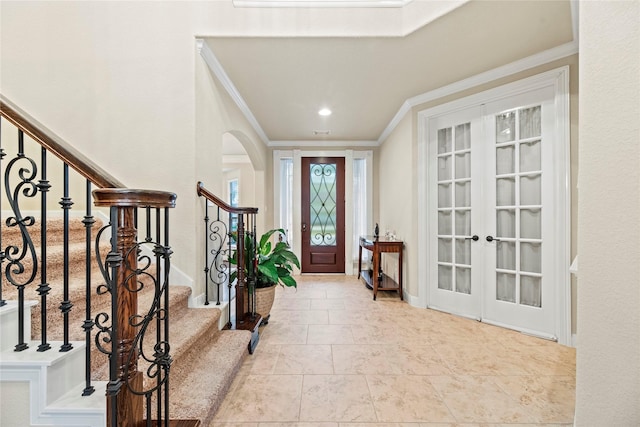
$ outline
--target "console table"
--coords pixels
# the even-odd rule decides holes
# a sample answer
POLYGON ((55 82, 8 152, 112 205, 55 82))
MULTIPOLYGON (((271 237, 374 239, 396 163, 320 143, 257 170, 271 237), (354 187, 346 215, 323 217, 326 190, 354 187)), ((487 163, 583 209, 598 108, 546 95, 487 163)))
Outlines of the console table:
POLYGON ((381 237, 365 236, 360 236, 359 251, 358 278, 362 277, 368 287, 373 290, 373 299, 376 300, 378 291, 383 290, 398 291, 401 299, 403 299, 402 284, 403 246, 403 241, 393 240, 381 237), (398 270, 398 281, 397 283, 390 277, 383 272, 381 266, 381 253, 399 253, 398 270), (362 270, 362 252, 363 248, 372 252, 373 266, 372 272, 366 270, 362 270))

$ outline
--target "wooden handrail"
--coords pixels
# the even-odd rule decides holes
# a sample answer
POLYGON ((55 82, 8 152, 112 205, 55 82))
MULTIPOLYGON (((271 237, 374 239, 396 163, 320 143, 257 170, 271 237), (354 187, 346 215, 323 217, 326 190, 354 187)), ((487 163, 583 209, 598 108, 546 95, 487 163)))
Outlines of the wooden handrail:
POLYGON ((199 181, 197 185, 197 192, 198 196, 202 196, 215 204, 219 207, 227 212, 234 214, 258 214, 258 208, 252 207, 232 207, 209 191, 205 188, 203 183, 199 181))
POLYGON ((126 186, 107 172, 101 168, 88 158, 72 147, 62 139, 27 113, 22 110, 2 95, 0 93, 0 114, 24 132, 31 138, 36 141, 48 151, 54 154, 66 163, 84 177, 100 188, 122 188, 126 186))
POLYGON ((162 191, 130 189, 126 188, 108 188, 106 189, 98 189, 93 191, 94 200, 96 206, 140 207, 165 208, 174 208, 177 196, 174 193, 162 191))

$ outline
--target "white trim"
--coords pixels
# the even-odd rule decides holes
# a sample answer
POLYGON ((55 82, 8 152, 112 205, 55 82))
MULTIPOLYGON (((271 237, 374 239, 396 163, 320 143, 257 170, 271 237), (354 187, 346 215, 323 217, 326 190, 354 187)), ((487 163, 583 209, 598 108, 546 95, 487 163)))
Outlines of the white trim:
POLYGON ((403 8, 414 0, 233 0, 234 7, 241 8, 290 8, 294 7, 301 8, 403 8))
POLYGON ((378 139, 378 144, 381 144, 391 133, 410 109, 421 104, 428 102, 487 83, 566 57, 578 53, 578 44, 576 40, 573 41, 508 64, 493 69, 436 89, 408 99, 400 108, 392 120, 387 126, 378 139))
POLYGON ((378 140, 378 144, 381 144, 391 133, 403 118, 406 113, 410 111, 412 107, 428 102, 505 77, 547 63, 572 55, 578 52, 577 43, 571 42, 533 55, 523 59, 456 82, 408 99, 400 108, 392 120, 385 129, 378 140))
POLYGON ((421 303, 420 299, 418 296, 414 296, 408 293, 406 289, 403 289, 403 297, 406 302, 410 305, 416 307, 420 307, 424 308, 421 303))
POLYGON ((576 43, 570 42, 511 63, 476 75, 471 77, 417 96, 409 99, 408 102, 413 106, 415 106, 490 82, 511 75, 572 55, 578 52, 576 43))
POLYGON ((416 105, 411 103, 411 98, 403 103, 392 119, 388 124, 380 135, 376 143, 377 145, 381 145, 389 136, 397 126, 402 120, 407 113, 411 111, 412 107, 416 105))
MULTIPOLYGON (((292 226, 300 228, 301 221, 301 157, 340 157, 345 159, 345 272, 346 276, 356 274, 351 255, 353 249, 351 239, 346 237, 353 234, 353 207, 350 201, 353 198, 349 196, 353 188, 353 159, 364 159, 367 163, 367 197, 369 205, 367 221, 371 220, 371 212, 373 204, 372 196, 373 192, 373 150, 301 150, 273 150, 273 184, 274 222, 279 216, 280 197, 279 193, 280 185, 279 179, 280 173, 280 158, 293 158, 293 176, 292 195, 293 201, 292 226)), ((301 233, 295 232, 293 240, 294 253, 301 259, 301 233)))
POLYGON ((344 158, 345 164, 345 174, 344 199, 344 216, 345 231, 344 238, 344 248, 345 266, 344 271, 346 275, 353 275, 355 270, 352 257, 353 249, 353 240, 351 237, 353 234, 353 163, 354 155, 353 150, 345 150, 344 158), (351 229, 351 234, 346 231, 351 229))
MULTIPOLYGON (((558 179, 554 193, 563 199, 555 199, 557 232, 559 239, 557 258, 563 261, 557 263, 558 270, 554 272, 554 277, 563 278, 563 283, 557 287, 555 336, 549 335, 545 338, 557 340, 561 344, 569 345, 571 337, 571 283, 569 269, 570 264, 571 226, 570 205, 571 201, 570 160, 570 119, 569 66, 564 66, 528 78, 488 90, 418 112, 418 207, 419 211, 418 228, 419 236, 426 236, 428 231, 428 214, 429 210, 427 193, 428 161, 427 151, 428 137, 428 122, 431 118, 489 102, 539 88, 553 86, 555 92, 554 99, 557 117, 555 134, 562 149, 554 151, 559 158, 556 165, 557 169, 555 173, 558 179)), ((427 263, 418 262, 418 274, 423 282, 418 284, 418 298, 421 303, 425 300, 429 305, 429 284, 427 280, 427 263)), ((418 260, 428 260, 427 239, 419 238, 418 260)))
POLYGON ((300 148, 309 147, 311 148, 321 146, 330 148, 353 147, 376 147, 379 145, 377 141, 373 140, 297 140, 295 141, 279 140, 269 141, 267 145, 272 148, 283 147, 293 147, 300 148))
POLYGON ((429 160, 428 162, 428 139, 427 121, 419 113, 417 126, 418 130, 417 140, 418 146, 417 176, 418 180, 417 187, 418 195, 417 199, 418 217, 417 231, 418 235, 418 256, 417 261, 418 286, 417 307, 427 308, 430 299, 429 290, 430 288, 428 279, 429 275, 427 262, 422 261, 430 259, 429 244, 428 240, 419 236, 428 236, 428 231, 429 223, 427 214, 430 210, 428 192, 429 160), (420 286, 421 279, 425 281, 424 287, 420 286))
POLYGON ((491 325, 502 327, 508 329, 515 330, 524 334, 527 335, 552 341, 559 342, 558 337, 550 334, 540 333, 542 332, 533 331, 523 328, 517 328, 513 326, 499 322, 493 321, 486 319, 482 319, 482 322, 491 325))
POLYGON ((202 39, 196 39, 197 46, 200 54, 209 68, 227 91, 254 130, 265 144, 268 144, 269 140, 255 117, 231 80, 216 57, 206 43, 204 43, 202 39))
POLYGON ((553 192, 558 198, 554 203, 558 208, 558 216, 563 223, 558 231, 558 235, 564 231, 564 245, 558 245, 558 258, 565 261, 558 263, 558 271, 555 277, 564 277, 564 287, 559 287, 557 292, 563 292, 563 295, 559 295, 556 318, 563 320, 556 329, 556 333, 559 342, 568 345, 571 339, 571 275, 570 271, 571 261, 571 190, 570 139, 570 100, 569 67, 565 66, 557 70, 560 72, 555 81, 555 88, 556 133, 560 138, 563 148, 561 155, 556 164, 557 171, 554 175, 559 178, 558 191, 553 192))
MULTIPOLYGON (((4 351, 0 356, 0 382, 29 382, 29 417, 32 425, 65 426, 104 426, 106 421, 106 410, 104 404, 104 393, 99 392, 104 389, 106 382, 97 382, 93 384, 97 391, 90 396, 81 397, 81 391, 84 387, 84 371, 75 367, 84 365, 86 342, 72 341, 73 349, 62 353, 57 351, 37 352, 38 342, 31 341, 25 351, 18 353, 11 350, 4 351)), ((52 347, 59 346, 62 342, 51 342, 52 347)))
POLYGON ((573 40, 579 47, 579 0, 571 0, 570 3, 571 10, 572 28, 573 40))

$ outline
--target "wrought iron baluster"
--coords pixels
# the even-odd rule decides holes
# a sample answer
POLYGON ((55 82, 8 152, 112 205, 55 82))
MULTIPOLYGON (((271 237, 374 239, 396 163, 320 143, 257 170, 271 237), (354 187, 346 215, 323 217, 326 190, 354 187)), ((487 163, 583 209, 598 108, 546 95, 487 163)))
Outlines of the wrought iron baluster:
MULTIPOLYGON (((2 162, 6 155, 2 146, 2 132, 1 132, 3 120, 0 116, 0 177, 2 174, 2 162)), ((2 269, 3 265, 5 256, 4 246, 2 244, 2 228, 0 225, 0 271, 4 270, 2 269)), ((0 274, 0 307, 1 307, 7 304, 2 295, 3 284, 4 280, 3 278, 4 274, 0 274)), ((2 211, 1 206, 1 197, 0 200, 0 212, 2 211)))
POLYGON ((85 387, 82 394, 84 396, 91 395, 95 390, 91 381, 91 333, 95 323, 92 319, 91 305, 92 293, 92 255, 91 257, 92 250, 91 246, 92 240, 92 230, 95 220, 92 214, 91 181, 86 180, 86 213, 82 222, 85 227, 86 252, 85 257, 85 279, 86 283, 85 298, 86 298, 85 319, 83 323, 83 329, 85 332, 85 340, 86 344, 85 353, 85 387))
POLYGON ((209 251, 208 247, 209 235, 209 223, 208 208, 209 203, 205 198, 205 215, 204 219, 205 225, 205 265, 204 269, 205 275, 205 305, 209 305, 209 263, 208 259, 209 251))
MULTIPOLYGON (((169 288, 170 257, 172 253, 169 241, 169 208, 165 207, 164 210, 164 239, 165 237, 163 254, 164 276, 164 299, 165 297, 164 305, 165 309, 164 320, 165 332, 166 348, 167 348, 165 357, 168 363, 167 366, 167 375, 165 385, 165 414, 164 423, 165 427, 169 427, 169 422, 170 418, 169 413, 169 393, 170 377, 168 374, 168 369, 171 362, 171 358, 169 355, 170 346, 169 339, 169 318, 170 314, 169 309, 169 288)), ((159 237, 157 241, 161 241, 159 237)))
POLYGON ((37 350, 41 352, 51 349, 51 347, 47 340, 47 295, 51 289, 47 281, 47 193, 51 186, 47 178, 47 154, 46 150, 43 146, 41 149, 41 179, 37 186, 41 194, 41 219, 40 223, 41 233, 41 282, 38 287, 38 293, 41 299, 41 342, 37 350))
MULTIPOLYGON (((158 311, 155 315, 156 325, 156 343, 161 343, 163 339, 162 332, 161 309, 162 311, 160 296, 162 291, 161 284, 162 264, 161 262, 162 252, 159 247, 161 240, 160 209, 155 209, 156 216, 155 223, 155 242, 156 247, 154 249, 155 254, 156 272, 155 288, 154 291, 157 299, 158 311)), ((162 406, 163 402, 162 397, 162 376, 159 375, 156 382, 157 386, 156 413, 156 420, 162 420, 162 406)), ((161 355, 157 350, 154 354, 154 359, 158 359, 161 355)), ((150 234, 150 219, 148 216, 147 221, 147 228, 150 234)), ((150 392, 148 398, 150 403, 151 396, 150 392)))
MULTIPOLYGON (((232 289, 233 285, 229 274, 229 279, 227 280, 228 302, 228 321, 226 326, 230 329, 232 326, 231 317, 232 319, 232 306, 231 302, 232 298, 232 289)), ((230 226, 228 242, 228 247, 227 252, 228 256, 232 256, 232 249, 231 226, 230 226)), ((239 257, 236 251, 236 270, 238 267, 239 257)), ((229 224, 231 224, 231 215, 229 215, 229 224)), ((220 209, 218 206, 218 217, 220 214, 220 209)), ((238 276, 236 274, 236 281, 238 276)), ((237 239, 237 233, 236 235, 236 241, 237 239)), ((229 269, 231 266, 229 263, 229 269)))
POLYGON ((38 194, 37 187, 34 181, 37 175, 37 166, 33 160, 25 156, 24 147, 24 131, 18 130, 18 153, 7 165, 4 176, 6 196, 14 216, 6 220, 7 227, 19 226, 22 243, 22 248, 15 245, 10 245, 5 249, 4 256, 8 263, 4 271, 6 280, 18 290, 18 341, 15 347, 14 351, 22 351, 29 348, 25 341, 24 300, 25 287, 33 282, 38 272, 38 261, 35 248, 27 228, 34 225, 35 221, 33 216, 23 217, 20 209, 19 196, 34 197, 38 194), (19 166, 17 174, 20 181, 12 191, 11 182, 11 173, 14 166, 19 166), (27 274, 25 266, 27 254, 31 256, 31 272, 27 274), (20 167, 21 163, 27 164, 20 167))
POLYGON ((63 300, 59 307, 63 315, 63 343, 60 349, 61 352, 66 352, 72 349, 73 347, 69 340, 69 314, 73 305, 69 298, 69 212, 73 203, 72 199, 69 196, 69 167, 67 163, 63 163, 63 196, 59 203, 63 211, 63 300))

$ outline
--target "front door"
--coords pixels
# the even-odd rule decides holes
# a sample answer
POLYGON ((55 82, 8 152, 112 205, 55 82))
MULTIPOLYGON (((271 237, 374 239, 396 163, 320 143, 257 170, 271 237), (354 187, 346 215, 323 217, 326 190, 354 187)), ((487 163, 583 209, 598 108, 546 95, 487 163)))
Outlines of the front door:
POLYGON ((302 261, 301 265, 303 273, 344 273, 345 269, 345 199, 344 195, 345 181, 345 165, 344 158, 313 157, 302 157, 302 191, 301 200, 302 222, 301 226, 302 246, 302 261))

